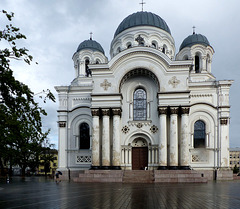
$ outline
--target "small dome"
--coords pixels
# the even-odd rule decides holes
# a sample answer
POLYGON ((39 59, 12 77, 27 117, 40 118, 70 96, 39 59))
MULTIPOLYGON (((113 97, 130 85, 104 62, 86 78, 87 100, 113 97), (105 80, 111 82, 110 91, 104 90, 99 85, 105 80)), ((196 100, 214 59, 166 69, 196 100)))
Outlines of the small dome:
POLYGON ((204 35, 198 34, 194 34, 190 35, 186 38, 185 38, 180 47, 179 51, 180 51, 184 48, 186 47, 190 47, 194 45, 199 44, 206 46, 210 46, 210 44, 208 40, 204 35))
POLYGON ((97 42, 91 39, 90 40, 86 40, 79 44, 78 49, 77 47, 77 52, 78 52, 84 49, 90 49, 94 51, 98 51, 104 54, 104 51, 101 45, 97 42))
POLYGON ((150 12, 142 12, 144 11, 140 12, 134 13, 125 18, 120 24, 117 29, 114 35, 114 37, 115 37, 123 31, 129 28, 131 28, 137 26, 151 26, 159 28, 163 30, 164 30, 170 34, 171 34, 169 27, 163 19, 157 15, 150 12))

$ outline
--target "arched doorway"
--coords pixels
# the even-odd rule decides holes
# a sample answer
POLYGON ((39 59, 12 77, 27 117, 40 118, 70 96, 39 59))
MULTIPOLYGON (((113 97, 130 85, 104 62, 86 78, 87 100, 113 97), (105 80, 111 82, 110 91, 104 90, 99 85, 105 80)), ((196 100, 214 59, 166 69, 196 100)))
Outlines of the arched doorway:
POLYGON ((148 167, 148 146, 146 140, 142 138, 136 138, 132 143, 132 170, 142 170, 146 168, 144 167, 148 167))

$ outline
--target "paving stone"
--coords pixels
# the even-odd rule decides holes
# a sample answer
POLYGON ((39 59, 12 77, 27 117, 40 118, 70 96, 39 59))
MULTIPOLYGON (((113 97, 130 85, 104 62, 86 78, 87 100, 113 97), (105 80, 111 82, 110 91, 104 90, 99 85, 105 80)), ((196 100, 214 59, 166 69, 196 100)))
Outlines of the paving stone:
POLYGON ((79 183, 64 181, 57 184, 52 180, 36 177, 32 178, 26 178, 24 182, 19 179, 13 179, 10 184, 2 183, 0 185, 0 209, 11 208, 22 208, 26 209, 31 208, 41 208, 45 209, 52 208, 60 209, 75 208, 98 208, 111 209, 134 208, 138 209, 142 208, 146 209, 165 208, 220 208, 239 208, 240 202, 239 190, 240 186, 240 180, 228 181, 219 181, 217 182, 211 181, 205 184, 198 184, 192 183, 186 184, 179 183, 175 184, 157 183, 153 184, 131 183, 79 183))

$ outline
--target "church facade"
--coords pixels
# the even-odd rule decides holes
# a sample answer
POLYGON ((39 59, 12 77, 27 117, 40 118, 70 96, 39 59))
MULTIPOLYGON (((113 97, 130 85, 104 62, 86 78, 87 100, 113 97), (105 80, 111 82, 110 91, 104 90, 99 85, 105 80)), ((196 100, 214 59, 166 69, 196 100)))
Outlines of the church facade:
POLYGON ((150 12, 137 12, 128 16, 121 22, 116 31, 110 47, 110 60, 106 57, 103 49, 99 43, 91 39, 81 42, 73 56, 75 77, 69 86, 55 86, 59 99, 58 117, 59 133, 59 171, 77 171, 91 169, 111 169, 134 170, 146 169, 151 170, 160 169, 181 169, 206 170, 229 169, 229 120, 230 116, 229 91, 233 80, 216 80, 212 73, 211 65, 214 54, 214 50, 204 35, 194 33, 183 40, 178 51, 175 47, 175 43, 168 26, 162 18, 150 12))

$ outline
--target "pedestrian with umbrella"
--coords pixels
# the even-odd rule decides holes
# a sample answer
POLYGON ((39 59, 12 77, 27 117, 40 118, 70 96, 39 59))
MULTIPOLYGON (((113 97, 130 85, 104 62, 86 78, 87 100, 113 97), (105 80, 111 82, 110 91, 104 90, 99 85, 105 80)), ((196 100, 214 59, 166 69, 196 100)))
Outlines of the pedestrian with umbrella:
POLYGON ((62 172, 61 171, 57 171, 55 175, 56 177, 56 183, 59 183, 60 182, 59 177, 59 175, 62 175, 62 172))

